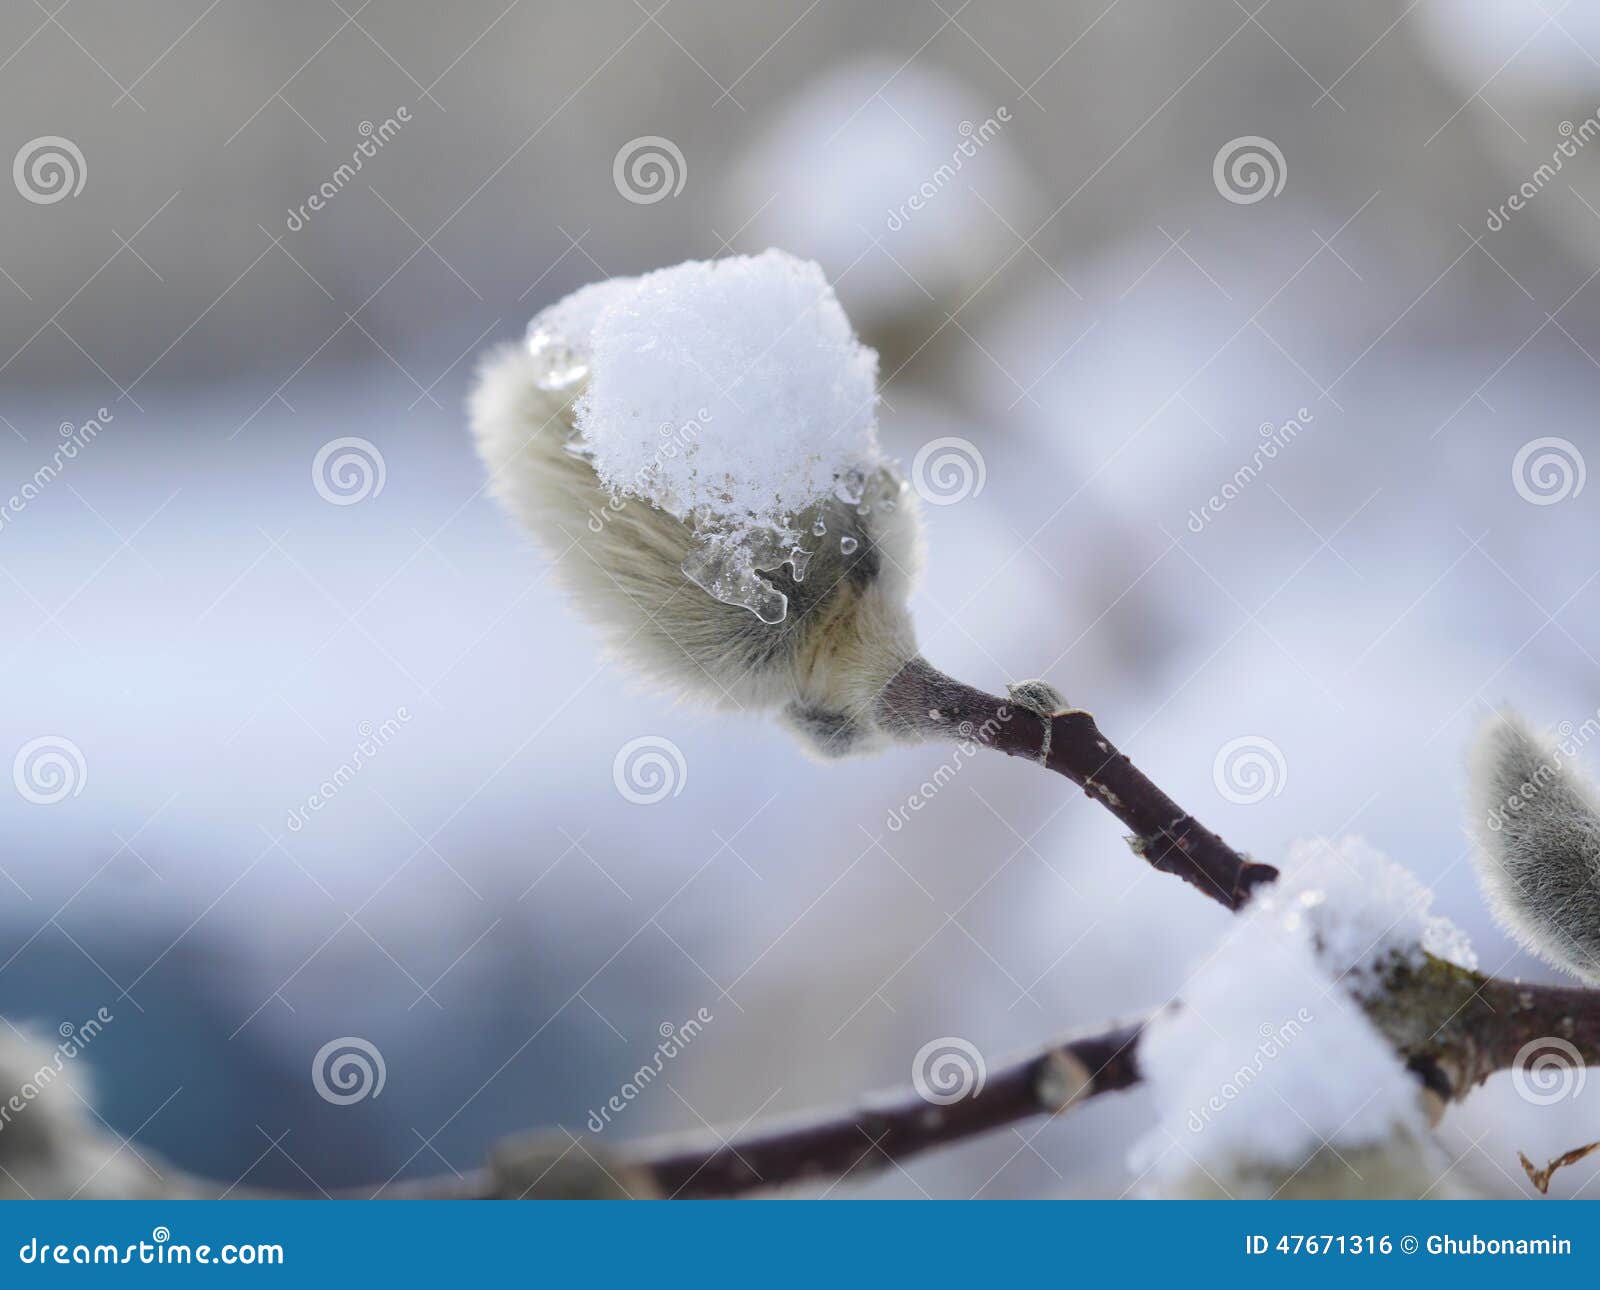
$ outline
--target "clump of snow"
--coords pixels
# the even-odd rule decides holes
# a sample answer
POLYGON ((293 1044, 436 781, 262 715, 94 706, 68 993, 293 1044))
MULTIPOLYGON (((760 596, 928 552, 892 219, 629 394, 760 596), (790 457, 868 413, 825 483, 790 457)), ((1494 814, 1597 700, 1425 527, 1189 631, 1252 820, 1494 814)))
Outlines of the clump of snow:
POLYGON ((1417 964, 1425 952, 1468 969, 1476 967, 1476 956, 1465 933, 1445 917, 1430 913, 1433 893, 1410 872, 1355 836, 1335 841, 1321 837, 1293 843, 1279 881, 1261 893, 1251 914, 1279 919, 1290 928, 1305 927, 1324 966, 1353 990, 1367 990, 1379 985, 1384 971, 1402 962, 1417 964))
POLYGON ((797 513, 834 492, 840 480, 876 465, 876 353, 860 344, 819 266, 771 249, 761 255, 685 264, 575 293, 549 313, 550 325, 579 330, 587 323, 588 386, 576 404, 576 425, 601 481, 612 490, 635 492, 672 514, 737 540, 768 529, 784 534, 797 513))
POLYGON ((717 600, 749 609, 768 624, 783 621, 788 598, 760 574, 790 563, 799 582, 814 551, 805 549, 796 521, 802 512, 832 497, 866 511, 864 490, 882 463, 877 440, 876 353, 860 343, 819 266, 773 249, 759 255, 686 263, 635 278, 619 278, 587 286, 540 313, 529 325, 527 349, 539 361, 534 379, 543 389, 574 392, 572 450, 587 459, 613 497, 637 497, 692 526, 696 540, 682 565, 685 575, 717 600))
POLYGON ((528 327, 528 345, 536 354, 553 342, 561 342, 586 369, 592 351, 592 334, 600 316, 608 306, 624 298, 638 287, 639 277, 618 277, 584 285, 534 316, 528 327))
POLYGON ((1280 880, 1251 901, 1218 949, 1181 988, 1181 1004, 1151 1023, 1141 1040, 1138 1062, 1160 1112, 1159 1126, 1135 1148, 1134 1166, 1160 1186, 1174 1184, 1198 1171, 1232 1194, 1269 1194, 1322 1150, 1425 1142, 1428 1128, 1415 1078, 1362 1010, 1359 995, 1400 959, 1416 959, 1425 949, 1467 964, 1472 954, 1461 934, 1427 911, 1431 895, 1415 878, 1358 839, 1296 843, 1280 880))

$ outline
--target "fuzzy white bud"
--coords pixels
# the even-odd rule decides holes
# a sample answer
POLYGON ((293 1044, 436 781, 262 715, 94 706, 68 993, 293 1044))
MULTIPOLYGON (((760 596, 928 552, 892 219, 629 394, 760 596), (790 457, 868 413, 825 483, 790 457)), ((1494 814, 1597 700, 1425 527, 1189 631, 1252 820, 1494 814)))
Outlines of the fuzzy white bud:
POLYGON ((1593 787, 1571 766, 1564 747, 1539 735, 1515 712, 1505 711, 1488 720, 1476 739, 1471 760, 1470 824, 1476 842, 1475 866, 1486 898, 1498 921, 1531 952, 1591 984, 1600 984, 1600 810, 1593 787))
POLYGON ((789 318, 760 299, 750 315, 774 334, 748 365, 725 374, 699 349, 736 322, 721 319, 746 272, 755 292, 775 273, 789 292, 813 289, 811 270, 770 252, 724 272, 682 265, 689 287, 662 302, 661 275, 586 289, 541 315, 569 335, 537 334, 531 347, 504 347, 486 356, 470 402, 471 425, 495 495, 547 548, 560 578, 618 655, 669 692, 725 709, 777 711, 816 755, 835 756, 871 749, 891 735, 878 710, 882 689, 917 653, 907 601, 921 556, 916 497, 876 454, 871 424, 858 428, 867 457, 803 503, 785 506, 774 538, 748 500, 718 515, 719 498, 782 495, 761 491, 762 456, 794 455, 798 466, 771 474, 792 489, 800 467, 811 472, 831 437, 811 416, 833 417, 838 393, 807 394, 794 379, 819 380, 834 360, 856 381, 869 367, 824 282, 811 309, 826 318, 789 318), (636 416, 650 418, 693 403, 702 358, 714 378, 706 403, 718 411, 680 436, 663 436, 663 456, 634 471, 638 448, 629 417, 615 443, 600 413, 633 398, 636 416), (792 364, 759 381, 750 376, 778 343, 800 345, 792 364), (607 360, 634 382, 621 395, 602 381, 607 360), (659 316, 662 332, 658 354, 642 321, 659 316), (716 402, 730 383, 737 387, 737 407, 716 402), (724 482, 710 490, 698 461, 724 482), (641 345, 651 355, 648 369, 638 372, 641 345), (633 483, 617 486, 618 460, 633 483))

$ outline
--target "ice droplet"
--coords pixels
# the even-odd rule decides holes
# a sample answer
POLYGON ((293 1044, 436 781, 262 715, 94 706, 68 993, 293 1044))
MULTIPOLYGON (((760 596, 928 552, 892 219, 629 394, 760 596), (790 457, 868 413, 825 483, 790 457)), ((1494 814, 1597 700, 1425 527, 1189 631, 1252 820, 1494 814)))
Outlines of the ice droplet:
POLYGON ((751 610, 762 622, 772 625, 782 622, 787 616, 788 597, 759 575, 748 549, 704 540, 692 547, 681 566, 684 575, 719 602, 751 610))
POLYGON ((529 352, 539 364, 534 376, 535 385, 547 390, 561 390, 577 386, 587 377, 589 369, 587 361, 565 338, 542 328, 530 327, 526 344, 529 352))
POLYGON ((856 538, 849 535, 841 536, 840 543, 840 551, 845 555, 853 554, 857 549, 859 544, 856 538))
POLYGON ((812 532, 814 536, 820 537, 825 535, 827 531, 825 519, 819 515, 812 527, 812 532))
POLYGON ((864 494, 867 480, 866 472, 856 467, 851 467, 839 473, 835 482, 835 496, 841 501, 853 506, 859 505, 864 494))
POLYGON ((803 582, 814 554, 796 545, 790 552, 786 561, 791 567, 793 577, 796 583, 803 582))

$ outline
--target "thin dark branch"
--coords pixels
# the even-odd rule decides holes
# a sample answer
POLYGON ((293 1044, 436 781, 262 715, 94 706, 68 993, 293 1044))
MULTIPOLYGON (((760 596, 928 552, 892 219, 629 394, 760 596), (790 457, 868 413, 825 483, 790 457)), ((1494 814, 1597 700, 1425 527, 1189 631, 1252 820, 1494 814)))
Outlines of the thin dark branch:
POLYGON ((727 1143, 700 1138, 642 1145, 626 1157, 655 1178, 661 1195, 684 1198, 737 1195, 756 1190, 871 1171, 914 1155, 1041 1114, 1056 1114, 1087 1098, 1133 1085, 1139 1078, 1134 1055, 1141 1022, 1057 1044, 989 1070, 981 1092, 946 1105, 936 1105, 909 1088, 870 1097, 843 1111, 815 1113, 768 1125, 727 1143))
POLYGON ((980 1090, 941 1106, 908 1087, 871 1095, 850 1107, 775 1120, 731 1139, 716 1133, 677 1135, 606 1151, 597 1139, 547 1133, 500 1144, 491 1167, 456 1176, 421 1179, 385 1187, 380 1195, 390 1198, 507 1198, 609 1194, 685 1199, 738 1196, 773 1188, 864 1175, 921 1153, 1037 1116, 1061 1114, 1083 1100, 1137 1084, 1136 1047, 1143 1021, 1060 1042, 990 1067, 980 1090))
POLYGON ((880 721, 907 735, 967 740, 1037 762, 1073 781, 1131 830, 1130 846, 1156 869, 1177 875, 1232 911, 1243 907, 1255 887, 1277 879, 1278 869, 1251 861, 1181 808, 1102 733, 1090 712, 1069 707, 1047 715, 1011 700, 991 696, 944 675, 919 658, 908 663, 879 696, 880 721))

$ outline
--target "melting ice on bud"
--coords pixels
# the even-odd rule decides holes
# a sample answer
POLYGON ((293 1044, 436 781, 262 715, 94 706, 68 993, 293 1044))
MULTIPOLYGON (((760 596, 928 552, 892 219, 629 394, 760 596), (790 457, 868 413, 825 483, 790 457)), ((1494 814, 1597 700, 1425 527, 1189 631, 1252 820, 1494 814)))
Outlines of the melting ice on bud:
POLYGON ((1578 747, 1569 738, 1557 743, 1540 736, 1516 713, 1507 711, 1487 720, 1474 745, 1471 770, 1471 827, 1478 845, 1474 858, 1480 883, 1496 919, 1531 952, 1591 984, 1600 984, 1600 809, 1592 786, 1568 764, 1578 747))
POLYGON ((472 426, 495 493, 552 550, 561 576, 626 658, 669 687, 720 706, 777 708, 814 751, 833 756, 915 732, 883 720, 877 706, 886 684, 917 652, 906 603, 920 558, 918 509, 876 439, 876 355, 861 345, 818 266, 772 250, 756 256, 699 262, 584 287, 535 317, 524 346, 488 355, 471 400, 472 426))

